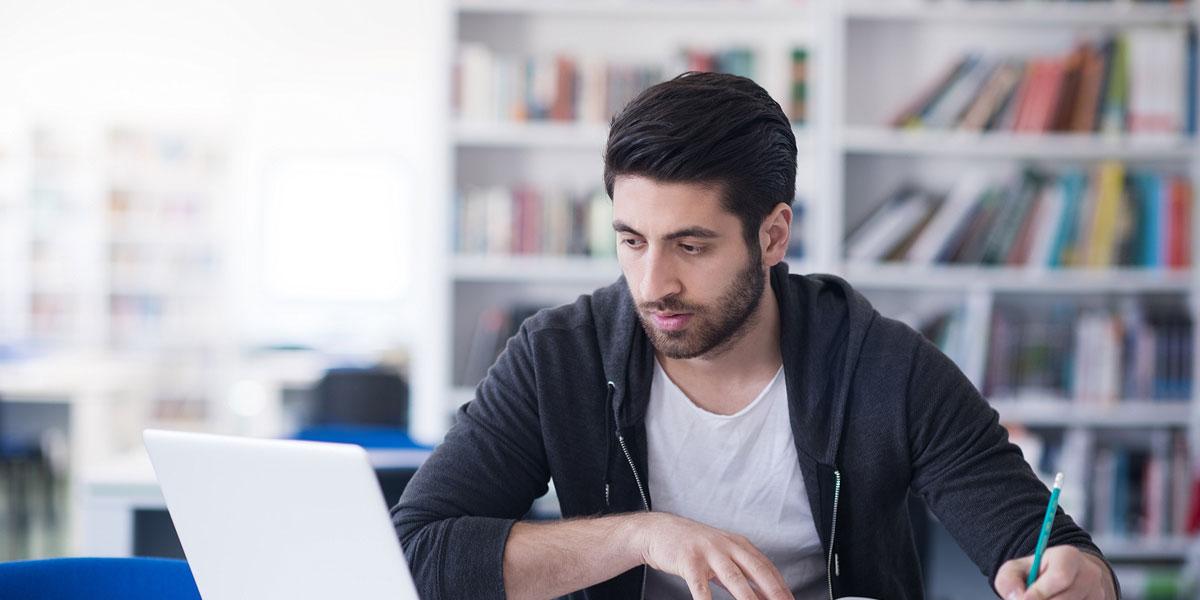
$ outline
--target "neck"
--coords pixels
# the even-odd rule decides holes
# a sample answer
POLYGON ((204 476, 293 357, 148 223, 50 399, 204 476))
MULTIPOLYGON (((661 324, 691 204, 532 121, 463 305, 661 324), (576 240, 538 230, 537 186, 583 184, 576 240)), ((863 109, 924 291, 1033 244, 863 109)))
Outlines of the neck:
POLYGON ((672 359, 656 352, 657 359, 667 373, 675 380, 700 378, 711 381, 736 382, 758 379, 764 375, 773 376, 782 363, 780 348, 780 322, 777 297, 769 282, 764 288, 763 294, 754 313, 745 325, 746 330, 728 345, 722 345, 705 355, 688 359, 672 359))

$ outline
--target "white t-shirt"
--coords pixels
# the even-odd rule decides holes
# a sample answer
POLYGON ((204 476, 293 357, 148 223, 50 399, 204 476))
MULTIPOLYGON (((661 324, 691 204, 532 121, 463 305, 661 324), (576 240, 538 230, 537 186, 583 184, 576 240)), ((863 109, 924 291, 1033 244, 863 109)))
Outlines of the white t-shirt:
MULTIPOLYGON (((733 415, 714 414, 697 407, 668 376, 656 360, 646 421, 648 449, 648 482, 654 510, 676 514, 726 531, 744 535, 776 565, 796 598, 805 600, 825 598, 825 561, 809 503, 790 428, 785 379, 782 368, 756 399, 733 415)), ((686 583, 679 577, 650 569, 647 573, 645 599, 691 599, 686 583)), ((713 598, 732 598, 713 582, 713 598)))

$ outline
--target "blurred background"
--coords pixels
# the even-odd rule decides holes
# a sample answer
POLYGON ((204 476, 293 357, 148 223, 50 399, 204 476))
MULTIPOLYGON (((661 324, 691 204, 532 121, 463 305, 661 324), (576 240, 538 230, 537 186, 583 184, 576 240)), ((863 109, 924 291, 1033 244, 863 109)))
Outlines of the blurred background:
MULTIPOLYGON (((794 124, 800 153, 790 270, 842 274, 887 315, 902 319, 935 341, 984 392, 1041 478, 1067 473, 1062 502, 1116 564, 1127 598, 1194 598, 1200 566, 1200 483, 1193 332, 1200 289, 1192 268, 1197 145, 1197 5, 1191 1, 1090 0, 466 0, 314 2, 13 2, 4 0, 0 15, 0 256, 0 560, 62 556, 183 556, 139 439, 145 427, 354 442, 367 446, 391 503, 525 316, 609 283, 619 275, 601 173, 607 120, 643 88, 687 70, 725 71, 752 77, 775 97, 794 124)), ((989 598, 988 584, 917 498, 912 499, 929 598, 989 598)), ((553 494, 535 504, 531 517, 554 517, 553 494)))

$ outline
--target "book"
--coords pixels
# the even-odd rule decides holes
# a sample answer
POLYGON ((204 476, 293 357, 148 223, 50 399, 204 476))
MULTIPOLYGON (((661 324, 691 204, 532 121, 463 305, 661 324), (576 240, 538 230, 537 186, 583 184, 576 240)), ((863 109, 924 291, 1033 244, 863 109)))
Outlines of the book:
POLYGON ((1119 205, 1122 199, 1124 174, 1124 169, 1120 162, 1108 161, 1099 166, 1096 187, 1095 209, 1086 251, 1087 266, 1095 268, 1104 268, 1113 266, 1114 241, 1117 226, 1119 205))
POLYGON ((969 218, 971 209, 977 202, 982 190, 987 182, 983 171, 973 170, 959 178, 945 200, 939 206, 933 218, 910 248, 905 257, 911 263, 928 265, 935 261, 942 250, 948 245, 953 234, 969 218))
POLYGON ((797 126, 803 126, 808 120, 808 51, 804 48, 793 48, 791 62, 791 78, 790 121, 797 126))
POLYGON ((1073 132, 1082 133, 1095 131, 1096 125, 1096 117, 1104 82, 1105 58, 1100 51, 1089 45, 1081 46, 1082 62, 1078 87, 1070 117, 1070 123, 1065 129, 1073 132))
POLYGON ((864 221, 847 239, 847 258, 853 261, 868 261, 879 260, 885 256, 909 234, 913 227, 922 222, 932 210, 928 197, 921 193, 909 190, 902 190, 889 198, 864 221))
POLYGON ((1164 27, 1160 28, 1131 28, 1125 35, 1128 60, 1128 127, 1131 132, 1146 134, 1180 134, 1186 131, 1186 106, 1189 93, 1184 89, 1187 47, 1187 31, 1182 27, 1164 27))
POLYGON ((920 126, 920 115, 925 111, 926 107, 934 103, 951 83, 957 78, 963 69, 967 66, 968 56, 963 56, 943 71, 941 75, 929 85, 907 105, 895 114, 889 121, 892 127, 903 128, 920 126))
POLYGON ((1124 35, 1119 35, 1112 39, 1111 53, 1108 64, 1108 72, 1106 76, 1106 87, 1103 91, 1104 95, 1103 111, 1100 118, 1099 132, 1109 134, 1116 134, 1125 130, 1127 126, 1129 81, 1128 72, 1128 46, 1124 35))
POLYGON ((1017 61, 1009 60, 1002 63, 992 72, 991 76, 964 114, 958 126, 963 130, 976 132, 991 128, 992 117, 1000 111, 1002 107, 1013 94, 1021 79, 1021 64, 1017 61))
POLYGON ((1061 185, 1055 185, 1051 184, 1042 189, 1040 203, 1032 225, 1031 246, 1023 264, 1038 270, 1043 270, 1052 266, 1051 260, 1058 224, 1062 221, 1065 210, 1065 202, 1061 185))

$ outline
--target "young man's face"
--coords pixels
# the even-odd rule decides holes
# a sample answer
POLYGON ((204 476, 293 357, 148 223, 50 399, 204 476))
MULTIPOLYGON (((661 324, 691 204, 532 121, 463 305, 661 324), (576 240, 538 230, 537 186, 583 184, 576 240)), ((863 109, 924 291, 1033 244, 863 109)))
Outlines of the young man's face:
POLYGON ((635 302, 644 329, 658 351, 672 359, 695 358, 729 346, 748 329, 765 287, 766 275, 761 252, 752 252, 744 240, 741 220, 721 207, 719 189, 691 183, 665 183, 638 176, 619 176, 613 184, 613 226, 617 233, 617 256, 635 302))

